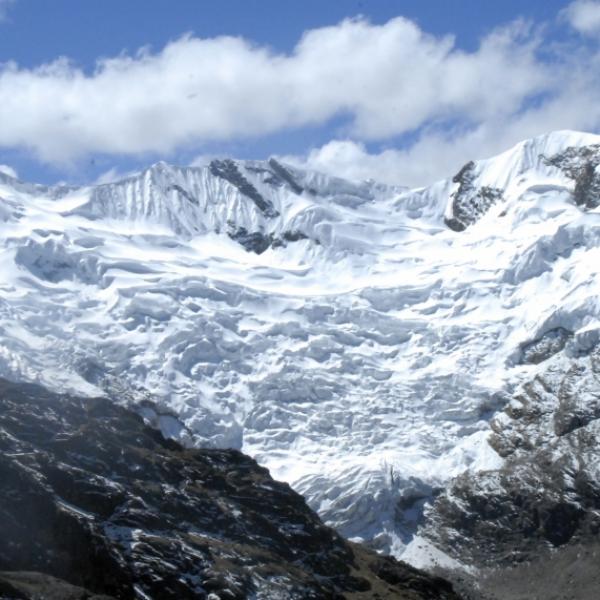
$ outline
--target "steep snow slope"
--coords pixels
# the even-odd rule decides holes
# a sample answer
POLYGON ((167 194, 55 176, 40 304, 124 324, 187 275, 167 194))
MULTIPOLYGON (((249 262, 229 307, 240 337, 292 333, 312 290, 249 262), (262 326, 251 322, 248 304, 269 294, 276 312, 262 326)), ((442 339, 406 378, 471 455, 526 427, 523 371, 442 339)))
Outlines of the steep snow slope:
MULTIPOLYGON (((0 174, 0 216, 2 232, 0 299, 0 375, 89 394, 105 393, 137 405, 166 434, 188 443, 241 448, 304 494, 321 516, 345 535, 370 540, 378 547, 401 554, 418 527, 423 507, 450 478, 469 469, 498 468, 503 461, 487 443, 490 420, 519 382, 530 379, 556 349, 576 353, 598 341, 600 307, 597 299, 600 217, 595 200, 599 186, 600 137, 572 132, 557 132, 522 143, 498 157, 468 164, 453 178, 419 190, 384 187, 371 182, 357 184, 269 162, 216 161, 203 168, 179 168, 160 163, 129 180, 93 188, 48 188, 26 184, 0 174)), ((422 550, 413 545, 409 554, 415 562, 423 562, 422 550)))

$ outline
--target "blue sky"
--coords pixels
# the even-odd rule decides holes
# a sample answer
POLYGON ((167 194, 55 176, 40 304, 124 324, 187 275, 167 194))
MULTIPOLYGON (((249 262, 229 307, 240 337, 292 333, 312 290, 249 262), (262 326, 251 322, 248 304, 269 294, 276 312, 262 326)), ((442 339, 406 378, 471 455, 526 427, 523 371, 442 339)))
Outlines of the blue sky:
POLYGON ((600 4, 594 1, 559 2, 551 0, 486 2, 466 0, 286 2, 266 0, 175 1, 151 0, 84 2, 76 0, 0 0, 0 159, 0 163, 11 166, 22 179, 49 182, 61 180, 84 182, 113 177, 162 158, 177 163, 201 163, 204 157, 227 154, 243 158, 263 158, 275 153, 312 167, 357 177, 367 176, 416 185, 437 178, 468 158, 494 153, 524 137, 559 128, 598 129, 600 110, 591 108, 599 101, 597 71, 600 4), (584 95, 576 103, 565 96, 565 86, 584 95), (220 35, 242 38, 242 45, 226 42, 220 35))

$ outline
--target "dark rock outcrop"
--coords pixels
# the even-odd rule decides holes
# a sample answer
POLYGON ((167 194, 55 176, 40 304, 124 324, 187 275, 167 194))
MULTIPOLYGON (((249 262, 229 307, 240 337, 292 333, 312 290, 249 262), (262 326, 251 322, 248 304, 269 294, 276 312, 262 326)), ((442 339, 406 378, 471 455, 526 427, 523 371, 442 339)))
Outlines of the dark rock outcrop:
POLYGON ((506 461, 501 469, 484 472, 462 474, 436 500, 427 516, 426 535, 439 547, 465 564, 486 568, 510 568, 535 561, 544 553, 550 551, 559 552, 576 545, 586 546, 597 541, 600 530, 600 471, 598 467, 598 443, 600 431, 600 349, 596 348, 587 355, 568 360, 562 353, 549 361, 545 371, 523 386, 507 405, 505 411, 492 422, 493 434, 491 444, 506 461))
POLYGON ((288 169, 287 169, 273 158, 270 158, 268 163, 274 174, 279 180, 285 182, 295 194, 300 194, 303 192, 303 188, 296 182, 293 176, 288 169))
POLYGON ((459 184, 457 189, 451 196, 451 216, 445 219, 446 225, 451 229, 458 232, 463 231, 469 226, 473 224, 497 202, 503 200, 503 192, 498 188, 487 186, 475 186, 475 163, 470 161, 462 167, 460 171, 453 177, 453 183, 459 184))
POLYGON ((233 228, 232 225, 228 235, 231 239, 243 246, 247 251, 261 254, 273 245, 274 239, 275 239, 272 233, 266 234, 259 231, 250 232, 244 227, 233 228))
POLYGON ((595 208, 600 205, 600 174, 596 171, 600 163, 600 144, 578 147, 570 147, 561 152, 550 157, 542 157, 543 161, 548 165, 558 168, 569 178, 574 181, 573 198, 577 205, 587 209, 595 208))
MULTIPOLYGON (((298 195, 304 192, 304 188, 297 182, 291 171, 280 163, 275 158, 270 158, 267 164, 262 163, 246 164, 245 169, 257 174, 261 177, 263 183, 277 187, 282 187, 286 186, 298 195)), ((311 194, 315 190, 306 190, 311 194)))
POLYGON ((305 234, 299 231, 286 231, 278 238, 272 233, 267 234, 259 231, 249 232, 246 228, 242 227, 234 228, 231 223, 228 233, 229 237, 244 247, 247 251, 261 254, 271 247, 273 248, 284 247, 289 243, 310 239, 305 234))
POLYGON ((565 328, 559 327, 547 331, 537 339, 526 342, 522 344, 520 350, 521 352, 520 363, 538 364, 548 359, 562 350, 573 334, 565 328))
POLYGON ((279 214, 270 201, 264 198, 252 184, 242 175, 235 162, 229 159, 223 160, 214 160, 210 163, 209 168, 212 175, 224 179, 237 188, 243 194, 252 200, 262 213, 267 217, 277 217, 279 214))
POLYGON ((52 394, 37 386, 0 382, 0 591, 8 598, 96 598, 102 595, 121 599, 152 598, 163 600, 268 598, 295 599, 392 598, 453 600, 457 598, 449 584, 389 558, 381 557, 359 546, 349 544, 320 520, 288 485, 273 481, 266 470, 238 451, 186 449, 162 438, 159 432, 146 426, 139 416, 104 399, 86 399, 52 394))
POLYGON ((168 187, 166 191, 174 191, 188 200, 192 204, 198 206, 199 202, 197 198, 194 197, 191 193, 186 190, 181 186, 177 184, 173 184, 168 187))

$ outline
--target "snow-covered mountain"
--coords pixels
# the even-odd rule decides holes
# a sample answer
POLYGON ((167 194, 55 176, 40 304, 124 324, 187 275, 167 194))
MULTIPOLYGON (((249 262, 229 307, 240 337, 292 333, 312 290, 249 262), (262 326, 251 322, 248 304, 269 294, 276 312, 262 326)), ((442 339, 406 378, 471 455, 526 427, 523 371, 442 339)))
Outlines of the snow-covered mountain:
POLYGON ((528 140, 494 158, 468 163, 456 176, 422 189, 395 188, 370 182, 355 183, 297 169, 276 161, 215 161, 203 168, 179 168, 160 163, 135 176, 113 184, 79 188, 33 186, 0 173, 0 266, 0 375, 14 380, 39 382, 53 389, 125 399, 167 435, 191 444, 241 448, 303 494, 323 518, 347 537, 368 540, 379 549, 403 555, 418 565, 441 553, 421 537, 410 543, 421 524, 423 509, 457 475, 501 468, 505 460, 489 443, 492 422, 516 390, 544 370, 547 358, 567 361, 591 350, 599 340, 600 174, 600 136, 563 131, 528 140))

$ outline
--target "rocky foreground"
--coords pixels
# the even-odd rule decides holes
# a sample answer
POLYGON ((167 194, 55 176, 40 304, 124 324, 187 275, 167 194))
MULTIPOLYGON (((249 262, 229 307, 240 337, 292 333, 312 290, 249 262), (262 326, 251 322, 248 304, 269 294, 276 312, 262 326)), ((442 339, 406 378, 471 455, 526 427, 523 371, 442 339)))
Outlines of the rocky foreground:
POLYGON ((57 599, 105 598, 179 600, 198 598, 230 600, 250 598, 278 599, 380 598, 453 600, 459 598, 446 581, 425 574, 391 558, 382 557, 346 541, 319 520, 317 516, 288 485, 276 482, 255 461, 235 450, 190 450, 163 438, 159 432, 145 425, 141 417, 104 399, 87 399, 53 394, 40 387, 0 381, 0 598, 57 599))

